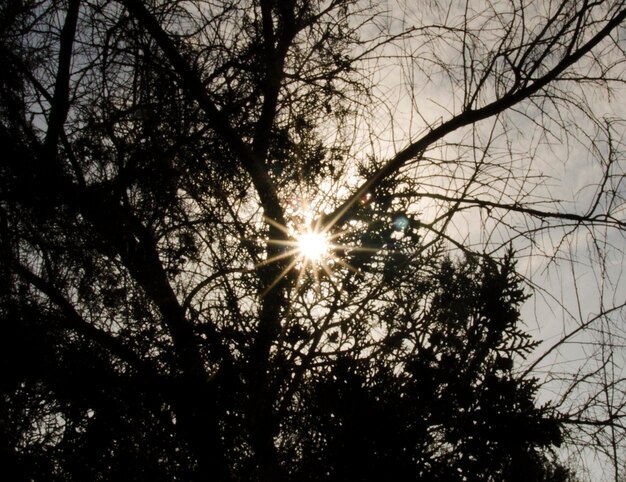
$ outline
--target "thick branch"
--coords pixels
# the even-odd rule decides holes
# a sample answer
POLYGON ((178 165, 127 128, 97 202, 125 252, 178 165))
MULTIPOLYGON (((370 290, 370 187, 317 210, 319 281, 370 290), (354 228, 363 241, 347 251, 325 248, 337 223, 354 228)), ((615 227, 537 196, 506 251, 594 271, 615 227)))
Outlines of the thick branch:
POLYGON ((284 1, 280 8, 278 45, 274 46, 274 35, 272 16, 272 0, 262 0, 261 4, 264 44, 265 75, 263 81, 263 103, 260 116, 256 125, 256 129, 253 141, 253 150, 256 156, 261 159, 266 158, 270 140, 270 136, 275 119, 280 87, 284 77, 284 66, 287 53, 296 32, 293 10, 295 6, 293 1, 284 1))
POLYGON ((17 263, 13 263, 13 267, 18 275, 45 295, 57 306, 64 315, 63 320, 66 324, 66 327, 105 348, 111 353, 123 361, 127 363, 139 372, 149 376, 150 379, 156 378, 156 373, 134 352, 117 339, 110 334, 97 328, 89 323, 78 313, 74 307, 54 285, 37 275, 33 273, 25 267, 17 263))
POLYGON ((234 154, 238 156, 244 167, 250 176, 261 201, 266 216, 284 225, 284 215, 278 199, 276 187, 269 175, 263 161, 249 147, 232 127, 226 117, 217 107, 208 95, 200 78, 192 69, 183 57, 169 36, 140 0, 119 0, 155 40, 170 62, 178 76, 181 85, 198 103, 210 119, 213 129, 222 137, 234 154))
POLYGON ((151 233, 129 213, 113 201, 109 202, 104 199, 94 199, 95 192, 93 196, 84 196, 81 202, 82 211, 86 219, 93 224, 104 241, 119 255, 132 276, 158 308, 172 337, 175 349, 184 372, 189 376, 201 379, 206 377, 202 361, 193 332, 192 327, 185 317, 184 311, 168 281, 167 275, 162 265, 151 233))
POLYGON ((56 155, 57 143, 69 111, 69 89, 72 52, 75 36, 79 10, 80 0, 70 0, 65 21, 60 37, 58 66, 53 97, 48 122, 47 131, 44 143, 44 149, 48 159, 53 159, 56 155))
POLYGON ((181 377, 177 380, 179 393, 174 393, 175 409, 180 421, 180 428, 185 434, 198 458, 199 480, 207 480, 210 475, 215 480, 224 480, 227 474, 218 419, 218 400, 213 391, 214 387, 207 375, 192 326, 185 316, 184 309, 180 304, 170 284, 158 254, 156 244, 148 229, 121 208, 112 203, 101 203, 92 209, 88 200, 83 203, 85 216, 119 255, 132 276, 158 308, 173 340, 175 354, 180 364, 181 377))
POLYGON ((510 212, 516 212, 530 215, 537 218, 544 219, 560 219, 584 223, 609 223, 626 229, 626 222, 611 218, 608 214, 593 215, 541 210, 514 203, 510 204, 478 199, 478 198, 448 196, 435 193, 415 193, 408 195, 412 198, 427 198, 460 204, 467 204, 481 208, 494 209, 501 209, 510 212))

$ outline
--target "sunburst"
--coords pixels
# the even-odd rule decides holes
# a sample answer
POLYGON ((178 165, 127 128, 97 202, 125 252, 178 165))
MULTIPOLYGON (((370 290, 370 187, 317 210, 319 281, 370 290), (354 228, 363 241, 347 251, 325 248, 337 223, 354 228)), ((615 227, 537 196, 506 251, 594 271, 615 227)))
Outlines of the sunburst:
POLYGON ((343 259, 346 252, 355 251, 364 251, 377 252, 381 250, 366 247, 338 244, 337 240, 349 231, 338 229, 332 223, 323 226, 320 221, 323 217, 318 214, 304 201, 299 201, 298 209, 294 209, 287 227, 267 217, 267 222, 280 230, 286 235, 286 239, 270 239, 264 240, 269 244, 274 244, 283 247, 281 252, 259 263, 257 267, 287 259, 289 260, 279 275, 264 291, 262 295, 266 294, 284 277, 293 270, 297 270, 297 285, 301 285, 307 276, 311 276, 318 292, 321 285, 322 279, 329 280, 338 290, 337 270, 343 268, 357 274, 360 272, 343 259))

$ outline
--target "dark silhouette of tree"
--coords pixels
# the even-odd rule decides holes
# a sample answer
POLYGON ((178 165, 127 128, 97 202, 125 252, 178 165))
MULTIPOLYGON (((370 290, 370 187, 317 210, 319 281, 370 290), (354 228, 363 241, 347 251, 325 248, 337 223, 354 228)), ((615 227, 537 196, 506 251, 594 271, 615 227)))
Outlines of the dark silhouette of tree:
POLYGON ((612 462, 614 480, 620 478, 626 395, 620 370, 623 304, 612 266, 624 232, 622 120, 599 113, 590 95, 615 95, 623 80, 623 2, 420 2, 268 0, 197 1, 19 0, 0 6, 0 122, 1 384, 2 464, 23 480, 572 480, 573 475, 557 461, 556 447, 593 445, 612 462), (583 234, 588 235, 601 289, 600 304, 578 314, 551 346, 538 343, 521 326, 519 307, 541 279, 516 274, 513 251, 563 269, 583 234), (556 142, 590 158, 585 189, 568 205, 548 183, 546 154, 565 159, 556 142), (555 353, 563 353, 573 340, 594 347, 587 364, 542 371, 555 353), (559 389, 551 404, 539 401, 541 384, 559 389))
POLYGON ((288 453, 293 463, 293 480, 488 480, 548 480, 545 450, 561 442, 559 423, 549 407, 536 407, 533 401, 537 386, 535 380, 517 378, 512 373, 513 357, 526 354, 535 344, 517 327, 519 320, 518 306, 525 298, 513 270, 511 259, 507 257, 500 268, 491 260, 481 263, 471 258, 457 266, 447 260, 436 266, 437 271, 416 293, 410 275, 395 287, 397 306, 388 305, 382 324, 389 330, 365 358, 340 354, 334 363, 321 367, 313 372, 300 401, 306 408, 286 418, 292 425, 286 433, 297 434, 288 453), (405 308, 403 299, 422 299, 432 295, 430 306, 425 310, 400 314, 405 308))

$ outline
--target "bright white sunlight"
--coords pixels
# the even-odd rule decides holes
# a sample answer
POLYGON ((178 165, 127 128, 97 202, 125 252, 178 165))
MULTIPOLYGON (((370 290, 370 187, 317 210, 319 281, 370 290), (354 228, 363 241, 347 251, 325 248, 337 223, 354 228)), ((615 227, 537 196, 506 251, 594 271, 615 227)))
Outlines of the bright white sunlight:
POLYGON ((299 235, 297 239, 299 252, 303 257, 312 262, 316 262, 320 261, 329 253, 330 245, 328 235, 323 232, 318 232, 314 230, 307 230, 299 235))

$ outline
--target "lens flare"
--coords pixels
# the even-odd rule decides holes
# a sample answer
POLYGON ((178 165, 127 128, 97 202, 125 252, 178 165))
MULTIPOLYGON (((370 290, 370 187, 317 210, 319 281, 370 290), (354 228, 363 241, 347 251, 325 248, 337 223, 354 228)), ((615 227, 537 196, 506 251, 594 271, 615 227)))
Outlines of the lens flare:
MULTIPOLYGON (((258 263, 255 267, 259 267, 273 263, 282 263, 281 271, 271 283, 262 291, 261 296, 265 296, 270 291, 293 270, 297 271, 296 286, 312 286, 306 281, 312 277, 316 292, 320 294, 323 283, 329 282, 336 290, 341 291, 340 273, 348 271, 359 276, 360 271, 346 260, 346 253, 356 252, 375 253, 388 250, 388 248, 338 244, 337 240, 355 228, 349 225, 339 230, 334 219, 324 226, 320 220, 322 211, 318 205, 315 209, 304 199, 293 196, 289 201, 287 210, 288 220, 285 226, 266 216, 265 221, 282 232, 281 239, 271 238, 263 240, 268 244, 282 247, 266 259, 258 263)), ((395 230, 406 228, 408 221, 403 219, 393 226, 395 230)), ((374 196, 367 192, 362 201, 364 204, 374 202, 374 196)))

